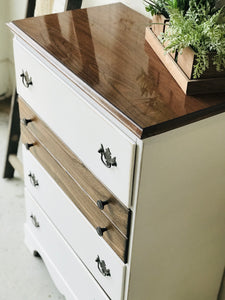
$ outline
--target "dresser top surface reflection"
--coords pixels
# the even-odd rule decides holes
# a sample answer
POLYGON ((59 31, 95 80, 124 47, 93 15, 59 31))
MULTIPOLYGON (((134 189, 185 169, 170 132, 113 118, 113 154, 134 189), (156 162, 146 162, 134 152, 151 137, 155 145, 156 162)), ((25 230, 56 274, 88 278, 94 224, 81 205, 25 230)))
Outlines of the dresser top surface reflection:
POLYGON ((225 94, 216 94, 196 96, 186 96, 160 61, 152 49, 145 41, 145 27, 150 23, 149 19, 120 3, 71 11, 15 21, 9 25, 13 31, 24 39, 34 47, 37 43, 43 50, 43 57, 47 51, 54 59, 49 61, 54 65, 56 60, 67 69, 78 77, 92 90, 91 99, 103 107, 140 138, 146 137, 164 132, 216 114, 225 111, 225 94))

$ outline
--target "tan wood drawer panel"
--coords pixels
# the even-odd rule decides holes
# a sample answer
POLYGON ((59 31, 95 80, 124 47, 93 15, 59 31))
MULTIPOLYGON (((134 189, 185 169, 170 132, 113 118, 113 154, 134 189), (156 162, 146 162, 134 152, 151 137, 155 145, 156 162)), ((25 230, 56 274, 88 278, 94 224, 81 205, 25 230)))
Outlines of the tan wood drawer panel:
POLYGON ((72 178, 57 162, 49 153, 40 142, 30 132, 25 126, 21 126, 21 136, 23 144, 33 144, 34 146, 30 147, 29 150, 53 178, 56 182, 73 202, 76 206, 83 214, 88 220, 95 228, 99 227, 103 228, 107 228, 103 235, 104 239, 117 254, 125 263, 127 262, 128 240, 112 223, 96 206, 90 199, 86 193, 80 188, 72 178))
POLYGON ((19 94, 32 108, 39 117, 44 121, 77 156, 92 173, 126 206, 130 208, 133 183, 135 155, 136 149, 136 138, 133 139, 128 136, 116 126, 97 109, 92 104, 91 99, 80 90, 77 86, 73 84, 51 65, 50 65, 40 56, 33 53, 16 40, 14 42, 16 75, 17 79, 17 90, 19 94), (22 81, 23 77, 20 76, 23 71, 27 71, 32 80, 32 84, 28 88, 23 85, 22 81))
POLYGON ((76 182, 90 197, 92 201, 96 204, 98 200, 110 202, 100 211, 106 215, 115 226, 128 238, 131 213, 131 210, 127 208, 112 195, 99 181, 82 163, 72 151, 53 133, 45 123, 38 118, 30 107, 20 98, 19 100, 20 114, 20 119, 33 120, 27 124, 27 127, 32 133, 45 147, 51 154, 66 170, 76 182))

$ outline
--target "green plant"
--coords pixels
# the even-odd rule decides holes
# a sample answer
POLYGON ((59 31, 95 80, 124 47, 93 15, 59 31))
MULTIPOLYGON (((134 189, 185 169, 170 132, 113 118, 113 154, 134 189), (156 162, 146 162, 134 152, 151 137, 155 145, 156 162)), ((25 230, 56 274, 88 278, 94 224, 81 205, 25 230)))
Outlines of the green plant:
POLYGON ((185 14, 189 7, 189 0, 144 0, 145 7, 147 12, 149 12, 153 15, 151 16, 158 14, 162 14, 167 18, 169 18, 169 10, 172 9, 177 9, 185 14))
POLYGON ((166 8, 165 1, 163 0, 144 0, 144 3, 146 11, 151 13, 152 16, 159 14, 161 14, 165 16, 167 19, 169 16, 169 15, 166 8))
POLYGON ((225 5, 219 10, 217 10, 215 1, 208 1, 198 0, 200 1, 190 0, 189 3, 189 8, 185 15, 177 8, 170 8, 169 10, 170 20, 168 28, 164 34, 161 37, 162 42, 167 42, 166 50, 174 52, 177 51, 182 53, 183 49, 189 46, 196 52, 196 62, 194 66, 193 78, 199 78, 204 71, 209 67, 209 54, 213 52, 213 64, 215 64, 218 71, 225 70, 225 5))
POLYGON ((172 8, 173 9, 177 9, 185 14, 189 8, 189 0, 167 0, 166 3, 167 9, 169 14, 169 10, 172 8))
POLYGON ((178 10, 183 12, 184 16, 190 7, 197 6, 197 7, 202 6, 209 5, 210 9, 209 15, 210 14, 212 14, 220 9, 224 6, 225 6, 225 0, 143 0, 144 2, 145 7, 146 11, 151 13, 153 15, 151 16, 158 14, 162 14, 167 18, 169 18, 171 8, 172 9, 178 9, 178 10))

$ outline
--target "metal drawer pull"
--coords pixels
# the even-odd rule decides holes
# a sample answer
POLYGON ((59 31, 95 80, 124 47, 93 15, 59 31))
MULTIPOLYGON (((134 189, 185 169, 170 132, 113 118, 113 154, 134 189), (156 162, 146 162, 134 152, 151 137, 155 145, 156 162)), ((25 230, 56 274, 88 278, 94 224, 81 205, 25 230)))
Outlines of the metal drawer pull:
POLYGON ((106 265, 104 260, 100 260, 100 258, 98 255, 95 261, 97 262, 98 269, 103 276, 111 276, 110 271, 110 269, 108 269, 107 270, 106 265))
POLYGON ((21 121, 23 125, 27 126, 28 124, 29 123, 33 121, 30 119, 23 118, 21 121))
POLYGON ((103 236, 103 233, 109 229, 105 228, 97 227, 96 230, 99 236, 103 236))
POLYGON ((34 226, 37 228, 40 227, 40 226, 35 216, 32 214, 30 217, 34 226))
POLYGON ((30 172, 28 175, 30 177, 30 181, 33 186, 35 187, 39 186, 38 180, 34 177, 36 176, 30 172))
POLYGON ((103 163, 107 168, 111 168, 111 166, 117 166, 116 157, 111 158, 111 152, 109 148, 104 149, 103 145, 101 143, 101 147, 98 151, 101 155, 101 160, 103 163))
POLYGON ((24 144, 26 149, 29 150, 33 145, 34 147, 34 143, 26 143, 24 144))
POLYGON ((106 205, 110 202, 107 200, 105 201, 97 200, 97 205, 100 210, 103 210, 105 205, 106 205))
POLYGON ((32 83, 32 79, 33 78, 29 77, 29 75, 27 71, 24 72, 23 70, 22 73, 20 76, 21 76, 23 85, 27 88, 30 88, 28 87, 34 83, 32 83))

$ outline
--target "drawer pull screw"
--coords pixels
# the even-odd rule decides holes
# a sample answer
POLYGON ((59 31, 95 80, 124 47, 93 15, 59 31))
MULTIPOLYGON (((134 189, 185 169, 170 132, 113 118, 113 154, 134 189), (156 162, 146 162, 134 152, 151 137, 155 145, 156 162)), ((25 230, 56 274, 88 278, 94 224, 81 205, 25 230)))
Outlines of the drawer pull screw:
POLYGON ((29 75, 27 71, 24 72, 23 70, 22 73, 20 76, 22 78, 22 82, 25 87, 28 88, 29 88, 29 86, 33 84, 32 82, 32 78, 30 77, 29 76, 29 75))
POLYGON ((101 147, 98 151, 101 155, 101 160, 103 163, 107 168, 111 168, 111 166, 117 166, 116 157, 111 158, 111 152, 109 148, 104 149, 103 145, 101 143, 101 147))
POLYGON ((34 226, 37 228, 40 227, 39 223, 37 221, 36 217, 32 214, 30 217, 34 226))
POLYGON ((33 146, 35 145, 32 143, 26 143, 24 144, 26 149, 28 150, 33 146))
POLYGON ((106 229, 108 228, 105 228, 97 227, 96 230, 99 236, 103 236, 103 233, 108 230, 106 229))
POLYGON ((35 175, 30 172, 28 175, 30 177, 30 181, 33 186, 36 187, 39 185, 38 181, 35 177, 35 175))
POLYGON ((105 205, 106 205, 110 202, 107 200, 105 201, 97 200, 97 205, 100 210, 103 210, 105 205))
POLYGON ((98 269, 103 276, 111 276, 110 271, 110 270, 106 268, 106 265, 104 260, 100 260, 100 258, 98 255, 95 261, 97 262, 98 269))
POLYGON ((23 118, 21 121, 23 125, 27 126, 28 124, 29 123, 33 121, 30 119, 23 118))

